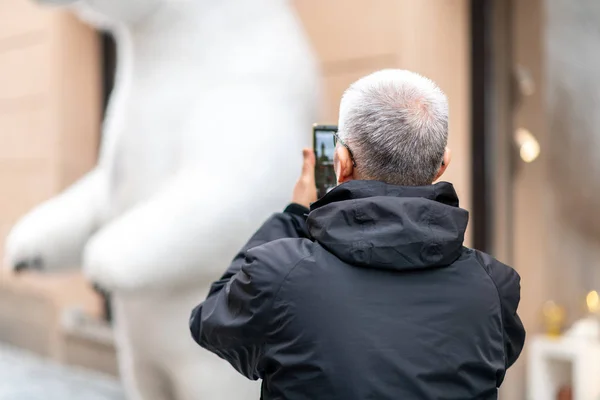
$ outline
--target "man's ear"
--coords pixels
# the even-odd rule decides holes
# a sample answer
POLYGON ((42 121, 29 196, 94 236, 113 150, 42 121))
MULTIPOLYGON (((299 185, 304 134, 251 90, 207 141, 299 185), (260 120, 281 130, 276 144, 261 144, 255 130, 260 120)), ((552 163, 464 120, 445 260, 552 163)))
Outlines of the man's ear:
POLYGON ((334 155, 334 168, 336 172, 337 178, 337 183, 339 184, 355 179, 355 167, 354 169, 352 158, 348 149, 344 146, 337 146, 334 155))
POLYGON ((433 182, 435 182, 443 175, 451 161, 451 152, 450 148, 446 147, 441 165, 433 180, 433 182))

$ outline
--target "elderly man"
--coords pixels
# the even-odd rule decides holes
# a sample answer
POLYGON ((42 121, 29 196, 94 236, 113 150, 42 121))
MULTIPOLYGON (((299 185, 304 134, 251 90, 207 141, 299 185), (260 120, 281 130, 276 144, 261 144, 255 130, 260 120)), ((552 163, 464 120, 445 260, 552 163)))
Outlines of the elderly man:
POLYGON ((517 313, 520 294, 520 277, 513 269, 480 252, 462 246, 469 213, 461 208, 451 183, 434 183, 444 172, 450 161, 450 151, 446 148, 448 133, 448 107, 446 95, 430 80, 405 70, 384 70, 366 77, 351 85, 341 100, 338 139, 334 160, 338 186, 317 201, 314 180, 314 155, 310 149, 304 151, 304 166, 292 198, 292 204, 266 222, 249 241, 220 280, 214 283, 207 299, 194 310, 190 321, 193 338, 202 346, 220 356, 249 379, 263 379, 262 399, 392 400, 407 399, 495 399, 507 369, 518 359, 526 335, 517 313))

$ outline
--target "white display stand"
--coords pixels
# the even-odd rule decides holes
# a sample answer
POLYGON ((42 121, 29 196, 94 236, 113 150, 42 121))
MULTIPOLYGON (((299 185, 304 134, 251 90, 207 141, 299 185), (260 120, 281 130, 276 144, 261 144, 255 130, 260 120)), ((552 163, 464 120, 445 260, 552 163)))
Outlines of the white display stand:
POLYGON ((556 400, 558 391, 562 385, 569 384, 573 387, 573 400, 600 400, 600 342, 592 339, 579 337, 566 337, 554 338, 540 334, 529 341, 527 400, 556 400))

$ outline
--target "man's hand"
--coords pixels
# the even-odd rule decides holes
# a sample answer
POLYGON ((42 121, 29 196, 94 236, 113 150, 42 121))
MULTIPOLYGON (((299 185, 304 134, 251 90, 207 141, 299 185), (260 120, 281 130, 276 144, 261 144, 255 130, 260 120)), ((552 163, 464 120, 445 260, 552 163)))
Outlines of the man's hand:
POLYGON ((296 184, 293 193, 292 202, 309 208, 311 203, 315 202, 317 199, 317 194, 315 178, 315 155, 312 149, 305 148, 303 151, 303 165, 301 175, 296 184))

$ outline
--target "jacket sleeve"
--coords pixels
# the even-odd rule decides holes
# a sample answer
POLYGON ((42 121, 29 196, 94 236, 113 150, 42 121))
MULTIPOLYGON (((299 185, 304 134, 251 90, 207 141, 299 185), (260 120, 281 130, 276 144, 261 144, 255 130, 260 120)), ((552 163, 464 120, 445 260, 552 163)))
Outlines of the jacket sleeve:
POLYGON ((309 238, 305 220, 308 209, 293 203, 283 213, 275 214, 257 231, 237 255, 223 276, 211 286, 207 299, 193 310, 190 319, 190 328, 193 338, 199 345, 216 354, 227 361, 239 372, 250 379, 256 380, 261 377, 258 369, 261 353, 261 347, 273 300, 279 287, 286 275, 285 260, 287 253, 281 246, 277 246, 278 253, 273 252, 273 246, 263 246, 278 239, 291 238, 309 238))
POLYGON ((504 334, 505 362, 506 369, 511 367, 516 361, 521 353, 524 345, 526 334, 525 330, 517 311, 520 300, 520 276, 514 269, 494 259, 490 256, 483 253, 477 252, 480 259, 497 288, 501 303, 504 334))

